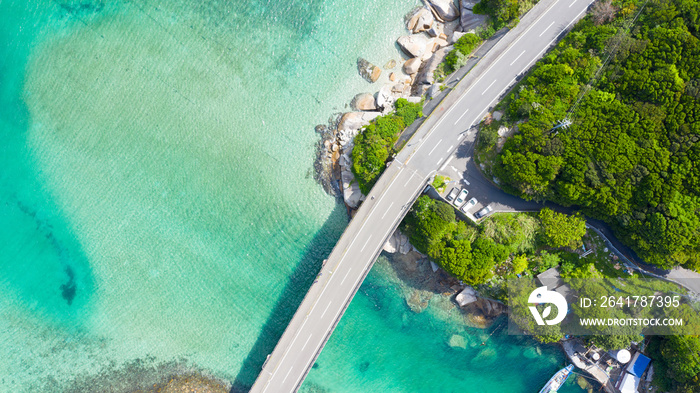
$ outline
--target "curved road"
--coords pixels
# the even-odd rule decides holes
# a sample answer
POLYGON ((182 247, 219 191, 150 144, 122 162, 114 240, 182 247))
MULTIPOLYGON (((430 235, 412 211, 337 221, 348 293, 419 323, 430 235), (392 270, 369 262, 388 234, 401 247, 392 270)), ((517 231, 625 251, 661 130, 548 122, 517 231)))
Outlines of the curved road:
POLYGON ((432 176, 449 158, 465 138, 474 138, 473 126, 479 123, 492 106, 523 72, 527 71, 573 23, 583 16, 592 0, 541 0, 521 21, 519 25, 504 36, 460 82, 430 115, 380 178, 338 242, 274 350, 266 362, 251 391, 257 393, 289 393, 297 390, 380 252, 383 245, 432 176))

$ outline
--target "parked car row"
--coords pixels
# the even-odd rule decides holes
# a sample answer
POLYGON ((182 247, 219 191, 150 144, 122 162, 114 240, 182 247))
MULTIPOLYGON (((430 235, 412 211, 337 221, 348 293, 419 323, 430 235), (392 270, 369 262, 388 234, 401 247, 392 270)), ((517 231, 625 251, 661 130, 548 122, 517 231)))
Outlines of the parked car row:
MULTIPOLYGON (((476 205, 478 201, 474 197, 466 201, 468 194, 468 190, 464 188, 460 189, 456 187, 454 187, 445 198, 449 202, 451 202, 463 212, 467 213, 469 209, 470 209, 476 205)), ((491 213, 493 210, 491 206, 487 206, 474 214, 475 218, 479 219, 484 217, 491 213)))

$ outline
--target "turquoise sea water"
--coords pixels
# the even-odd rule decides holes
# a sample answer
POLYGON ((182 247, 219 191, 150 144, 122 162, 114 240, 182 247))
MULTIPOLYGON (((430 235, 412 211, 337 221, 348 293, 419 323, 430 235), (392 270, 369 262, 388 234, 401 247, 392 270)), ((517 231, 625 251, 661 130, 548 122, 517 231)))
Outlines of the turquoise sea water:
MULTIPOLYGON (((178 361, 244 386, 250 384, 313 276, 347 223, 344 209, 313 182, 314 125, 326 122, 330 114, 342 110, 355 92, 376 90, 356 75, 355 59, 361 55, 380 65, 398 56, 393 42, 403 31, 402 16, 418 2, 402 0, 376 1, 147 1, 0 0, 0 273, 0 391, 102 391, 101 383, 126 389, 149 381, 123 377, 127 366, 136 374, 178 361)), ((442 338, 450 328, 439 316, 407 314, 401 299, 383 284, 386 275, 377 268, 353 304, 310 377, 310 382, 336 392, 357 391, 361 383, 376 384, 395 379, 393 391, 428 391, 397 373, 380 374, 377 363, 430 361, 432 368, 451 358, 442 338), (368 325, 385 349, 363 371, 353 368, 363 357, 356 339, 366 334, 368 325), (390 314, 378 313, 371 299, 380 296, 390 314), (432 336, 420 352, 409 342, 432 336)), ((555 351, 545 352, 535 360, 549 372, 561 360, 555 351)), ((504 336, 499 354, 525 350, 504 336)), ((513 374, 507 380, 523 381, 530 377, 513 374)), ((492 382, 504 392, 523 392, 492 382)), ((454 373, 448 361, 440 373, 454 373)))
MULTIPOLYGON (((381 256, 363 284, 306 380, 302 389, 302 393, 325 392, 474 392, 523 393, 538 392, 554 373, 565 365, 565 357, 557 345, 541 345, 526 337, 501 334, 505 320, 497 320, 486 330, 465 326, 463 314, 453 306, 446 297, 434 296, 425 311, 419 314, 412 312, 405 303, 406 284, 398 279, 387 259, 381 256), (450 347, 449 342, 453 334, 464 338, 466 348, 450 347)), ((564 393, 582 392, 573 375, 559 392, 564 393)))

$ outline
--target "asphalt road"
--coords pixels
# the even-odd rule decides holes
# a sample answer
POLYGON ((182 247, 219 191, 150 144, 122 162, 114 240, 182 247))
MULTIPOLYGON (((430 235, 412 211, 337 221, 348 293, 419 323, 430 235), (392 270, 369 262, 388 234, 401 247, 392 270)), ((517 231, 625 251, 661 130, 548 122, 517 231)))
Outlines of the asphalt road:
POLYGON ((521 21, 519 25, 503 37, 461 81, 430 115, 383 174, 346 229, 262 370, 251 390, 256 393, 289 393, 297 390, 377 257, 386 241, 430 179, 446 162, 463 142, 473 141, 475 132, 474 128, 509 87, 515 83, 517 76, 530 68, 570 25, 583 16, 591 0, 541 0, 521 21))

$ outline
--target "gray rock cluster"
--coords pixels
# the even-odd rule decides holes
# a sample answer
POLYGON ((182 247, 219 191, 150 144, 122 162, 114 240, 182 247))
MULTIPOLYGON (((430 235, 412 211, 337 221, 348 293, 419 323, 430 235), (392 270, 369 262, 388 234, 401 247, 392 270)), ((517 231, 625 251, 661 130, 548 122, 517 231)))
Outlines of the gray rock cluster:
MULTIPOLYGON (((408 34, 397 39, 397 43, 407 59, 401 64, 392 59, 385 63, 384 70, 390 70, 388 77, 382 74, 382 69, 363 58, 358 58, 357 63, 358 73, 370 83, 380 82, 381 86, 375 94, 361 93, 354 96, 350 104, 353 111, 341 114, 327 126, 320 126, 316 128, 322 135, 315 169, 317 173, 325 170, 326 174, 315 175, 329 193, 342 194, 346 204, 351 208, 357 208, 364 198, 351 171, 352 161, 353 138, 373 119, 392 110, 397 99, 404 98, 411 102, 419 102, 424 94, 434 98, 440 91, 440 86, 436 84, 433 75, 439 65, 453 48, 452 44, 463 34, 484 21, 482 16, 473 14, 472 9, 478 0, 425 0, 425 6, 414 9, 405 19, 408 34)), ((395 233, 387 244, 387 249, 395 249, 403 253, 410 251, 407 238, 395 233)))
POLYGON ((408 254, 410 251, 414 250, 413 246, 411 245, 407 236, 397 229, 388 240, 384 245, 383 250, 389 253, 400 253, 404 255, 408 254))

